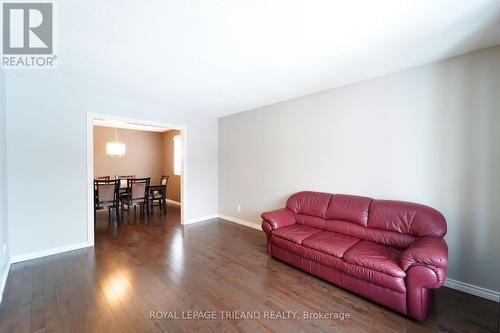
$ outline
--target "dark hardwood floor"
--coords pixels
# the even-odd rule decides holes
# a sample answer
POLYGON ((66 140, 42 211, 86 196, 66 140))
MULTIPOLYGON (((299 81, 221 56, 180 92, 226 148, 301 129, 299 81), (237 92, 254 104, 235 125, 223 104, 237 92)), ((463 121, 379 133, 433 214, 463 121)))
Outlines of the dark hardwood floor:
POLYGON ((225 332, 478 332, 497 332, 498 304, 446 288, 438 290, 427 319, 421 323, 416 322, 269 257, 265 252, 265 240, 262 232, 221 220, 205 222, 183 227, 179 223, 179 210, 170 206, 168 215, 159 216, 157 207, 149 225, 139 224, 120 225, 117 229, 107 226, 107 213, 98 214, 95 248, 88 248, 12 265, 0 310, 0 332, 225 332), (287 318, 271 320, 263 316, 279 313, 271 311, 297 311, 300 316, 304 311, 339 313, 350 313, 350 319, 340 320, 314 319, 310 320, 287 318), (235 318, 223 320, 219 311, 251 311, 254 319, 235 318), (182 320, 183 315, 201 316, 197 311, 216 311, 212 319, 182 320), (149 314, 153 312, 163 312, 165 316, 177 315, 180 319, 152 319, 149 314))

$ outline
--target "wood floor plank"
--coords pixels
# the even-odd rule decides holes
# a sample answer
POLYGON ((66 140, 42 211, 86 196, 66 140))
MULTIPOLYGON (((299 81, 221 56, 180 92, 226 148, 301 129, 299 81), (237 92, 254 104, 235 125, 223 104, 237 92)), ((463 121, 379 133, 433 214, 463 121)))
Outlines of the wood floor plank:
POLYGON ((417 322, 274 259, 265 254, 265 238, 262 232, 221 220, 216 220, 185 226, 179 225, 180 215, 177 207, 169 207, 167 215, 159 215, 157 209, 148 224, 142 224, 139 218, 115 227, 108 225, 106 212, 98 214, 95 247, 65 253, 12 265, 0 310, 0 332, 101 332, 105 333, 124 332, 383 332, 498 332, 498 304, 447 288, 439 288, 431 305, 428 318, 422 322, 417 322), (344 320, 302 319, 303 312, 323 312, 349 313, 352 318, 344 320), (272 319, 263 316, 278 311, 291 311, 298 313, 298 318, 272 319), (187 314, 193 316, 193 311, 216 311, 215 319, 186 319, 187 314), (253 319, 238 318, 234 313, 251 313, 256 310, 261 317, 253 319), (150 313, 174 313, 178 318, 155 317, 150 313), (223 319, 223 312, 232 314, 223 319))

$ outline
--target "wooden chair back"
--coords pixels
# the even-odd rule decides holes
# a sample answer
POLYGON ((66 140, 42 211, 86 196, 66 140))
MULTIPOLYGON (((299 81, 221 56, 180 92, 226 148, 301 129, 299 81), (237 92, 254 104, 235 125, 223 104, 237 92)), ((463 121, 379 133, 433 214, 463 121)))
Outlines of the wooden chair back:
POLYGON ((124 187, 127 186, 127 180, 130 179, 135 179, 136 177, 136 175, 115 175, 114 178, 120 180, 120 187, 124 187))
POLYGON ((116 203, 118 199, 119 185, 119 180, 95 180, 94 183, 95 194, 96 206, 98 207, 103 204, 108 203, 116 203))
POLYGON ((147 200, 150 182, 150 177, 146 178, 131 178, 127 179, 128 199, 131 200, 147 200))

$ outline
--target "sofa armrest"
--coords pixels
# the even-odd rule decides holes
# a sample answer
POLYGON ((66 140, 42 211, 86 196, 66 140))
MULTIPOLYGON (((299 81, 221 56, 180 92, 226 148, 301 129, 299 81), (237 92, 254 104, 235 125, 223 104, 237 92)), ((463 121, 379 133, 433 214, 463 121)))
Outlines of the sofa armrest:
POLYGON ((437 268, 446 268, 448 256, 448 250, 445 240, 439 237, 430 236, 426 236, 416 240, 404 251, 400 261, 400 265, 403 270, 406 271, 411 267, 415 265, 420 265, 431 266, 437 268))
POLYGON ((431 294, 430 289, 440 288, 444 284, 446 277, 446 272, 445 268, 437 268, 432 266, 418 265, 414 265, 406 271, 407 274, 405 279, 407 295, 407 315, 419 321, 425 319, 428 311, 431 299, 431 294))
POLYGON ((263 213, 261 216, 264 221, 270 224, 273 230, 290 225, 295 224, 295 216, 294 212, 286 208, 276 210, 272 211, 263 213))

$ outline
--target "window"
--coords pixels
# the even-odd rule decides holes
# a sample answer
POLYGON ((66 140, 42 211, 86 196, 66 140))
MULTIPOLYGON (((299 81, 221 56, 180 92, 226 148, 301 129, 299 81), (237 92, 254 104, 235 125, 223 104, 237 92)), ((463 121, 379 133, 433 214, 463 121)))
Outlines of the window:
POLYGON ((174 175, 181 175, 182 171, 182 142, 181 137, 182 136, 178 135, 173 137, 174 145, 174 175))

